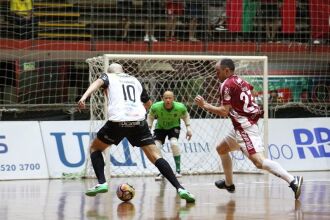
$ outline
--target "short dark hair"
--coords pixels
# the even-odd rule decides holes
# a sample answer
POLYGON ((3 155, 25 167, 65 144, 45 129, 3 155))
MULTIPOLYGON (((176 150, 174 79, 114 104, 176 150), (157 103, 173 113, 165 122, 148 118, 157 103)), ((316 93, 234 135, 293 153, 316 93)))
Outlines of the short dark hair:
POLYGON ((235 69, 235 65, 232 59, 226 58, 224 59, 222 59, 220 63, 220 66, 223 66, 228 68, 232 71, 236 70, 235 69))

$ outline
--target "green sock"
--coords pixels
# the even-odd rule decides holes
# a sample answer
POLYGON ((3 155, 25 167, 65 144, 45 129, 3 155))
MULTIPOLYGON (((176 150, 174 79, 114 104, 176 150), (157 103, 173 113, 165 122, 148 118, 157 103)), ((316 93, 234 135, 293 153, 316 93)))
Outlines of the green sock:
POLYGON ((179 173, 180 173, 181 169, 180 168, 181 156, 179 155, 177 156, 173 156, 174 158, 175 163, 176 167, 176 172, 179 173))

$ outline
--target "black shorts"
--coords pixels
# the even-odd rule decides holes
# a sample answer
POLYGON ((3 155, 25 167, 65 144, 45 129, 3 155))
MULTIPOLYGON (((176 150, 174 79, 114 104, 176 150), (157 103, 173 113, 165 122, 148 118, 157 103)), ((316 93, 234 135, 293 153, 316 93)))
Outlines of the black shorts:
POLYGON ((142 147, 143 146, 153 144, 155 143, 146 121, 144 120, 142 121, 120 122, 107 121, 105 125, 99 130, 97 134, 97 138, 103 142, 110 145, 113 144, 118 145, 122 139, 126 137, 132 146, 142 147))
POLYGON ((179 138, 180 131, 180 127, 174 127, 176 128, 167 129, 169 130, 163 129, 155 129, 154 132, 154 139, 162 142, 163 145, 167 136, 170 140, 172 137, 179 138))

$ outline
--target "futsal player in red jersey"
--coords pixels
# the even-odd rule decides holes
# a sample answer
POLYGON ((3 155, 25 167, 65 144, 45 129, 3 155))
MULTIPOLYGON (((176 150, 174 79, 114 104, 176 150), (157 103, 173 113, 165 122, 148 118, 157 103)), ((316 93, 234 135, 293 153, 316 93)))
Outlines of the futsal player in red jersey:
POLYGON ((219 93, 220 91, 220 96, 221 106, 215 106, 206 102, 203 97, 199 96, 195 97, 195 103, 200 107, 207 111, 220 116, 226 117, 230 117, 233 125, 233 129, 229 133, 220 143, 217 147, 217 151, 221 159, 221 161, 224 171, 225 179, 222 179, 215 182, 216 186, 221 189, 225 189, 231 193, 235 192, 235 187, 233 180, 232 162, 229 152, 237 150, 241 150, 253 163, 258 169, 266 170, 278 177, 286 181, 292 189, 295 195, 295 199, 298 199, 300 195, 303 178, 302 176, 294 176, 290 174, 278 163, 266 158, 263 153, 264 148, 260 132, 257 123, 262 114, 260 107, 255 102, 252 94, 253 86, 235 74, 235 65, 232 59, 223 59, 217 62, 215 66, 216 73, 221 83, 219 93))

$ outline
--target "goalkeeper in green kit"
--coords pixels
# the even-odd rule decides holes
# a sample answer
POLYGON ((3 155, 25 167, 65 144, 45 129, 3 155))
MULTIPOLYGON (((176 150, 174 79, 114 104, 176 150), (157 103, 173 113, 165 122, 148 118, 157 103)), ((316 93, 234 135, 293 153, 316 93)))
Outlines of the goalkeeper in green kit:
MULTIPOLYGON (((178 145, 178 140, 180 133, 180 118, 184 121, 186 128, 187 133, 186 134, 187 139, 190 140, 192 133, 190 126, 190 118, 189 114, 185 105, 179 102, 174 101, 174 95, 172 91, 166 91, 163 95, 163 100, 155 103, 150 108, 148 116, 148 122, 149 128, 152 128, 153 123, 156 118, 157 120, 155 126, 154 133, 154 137, 156 145, 161 152, 162 145, 164 144, 166 137, 168 137, 172 151, 176 167, 176 176, 181 178, 181 167, 180 169, 181 160, 180 149, 178 145)), ((160 180, 163 178, 161 174, 158 174, 155 180, 160 180)))

